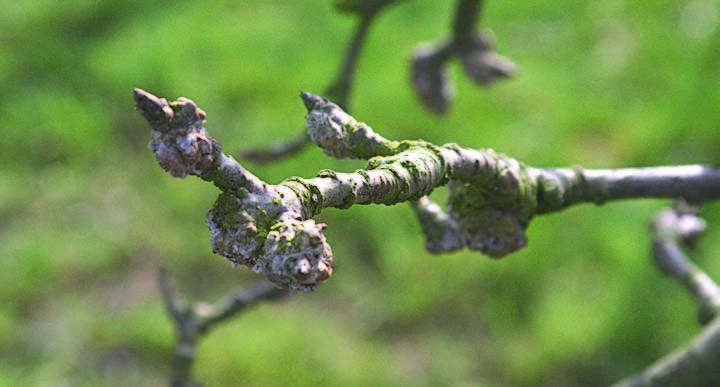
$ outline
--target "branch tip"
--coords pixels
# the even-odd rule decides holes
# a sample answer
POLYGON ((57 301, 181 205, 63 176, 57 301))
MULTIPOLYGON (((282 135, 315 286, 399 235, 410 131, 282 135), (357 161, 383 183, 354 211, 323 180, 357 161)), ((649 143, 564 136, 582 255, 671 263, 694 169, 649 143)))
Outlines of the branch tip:
POLYGON ((162 131, 169 129, 170 123, 172 121, 174 114, 173 110, 166 99, 158 97, 139 88, 134 88, 133 93, 135 104, 138 111, 151 125, 155 129, 162 131))
POLYGON ((326 104, 330 101, 324 98, 314 94, 308 92, 302 91, 300 95, 307 110, 309 112, 311 111, 320 105, 326 104))

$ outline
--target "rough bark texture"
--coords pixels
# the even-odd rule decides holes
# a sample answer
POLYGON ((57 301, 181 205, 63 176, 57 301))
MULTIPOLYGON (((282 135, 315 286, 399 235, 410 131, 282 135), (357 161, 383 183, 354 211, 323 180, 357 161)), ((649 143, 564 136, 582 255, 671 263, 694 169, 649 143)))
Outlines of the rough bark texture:
MULTIPOLYGON (((136 88, 135 95, 137 107, 153 128, 151 146, 161 166, 174 176, 195 175, 212 182, 223 191, 208 215, 214 251, 235 263, 248 266, 279 286, 297 289, 311 289, 331 275, 333 255, 323 233, 324 226, 311 219, 327 207, 346 208, 355 204, 390 204, 418 200, 440 186, 448 185, 450 192, 446 215, 440 213, 439 207, 433 209, 436 215, 425 218, 423 230, 431 230, 430 222, 434 219, 456 225, 462 245, 495 258, 504 256, 526 245, 525 229, 534 216, 563 209, 571 205, 586 202, 601 203, 611 200, 642 197, 685 197, 692 200, 705 200, 720 197, 720 171, 711 166, 686 166, 612 170, 548 169, 531 168, 516 160, 490 150, 473 150, 450 144, 440 146, 423 141, 392 141, 384 138, 367 125, 356 120, 331 101, 305 92, 302 97, 308 110, 307 128, 311 138, 329 155, 337 157, 369 158, 366 168, 348 174, 326 170, 309 179, 293 177, 274 185, 263 182, 230 157, 223 154, 220 145, 208 135, 204 127, 205 114, 190 100, 183 98, 171 103, 136 88)), ((442 249, 443 243, 430 243, 434 252, 442 249)), ((448 250, 458 249, 456 244, 447 244, 448 250)))

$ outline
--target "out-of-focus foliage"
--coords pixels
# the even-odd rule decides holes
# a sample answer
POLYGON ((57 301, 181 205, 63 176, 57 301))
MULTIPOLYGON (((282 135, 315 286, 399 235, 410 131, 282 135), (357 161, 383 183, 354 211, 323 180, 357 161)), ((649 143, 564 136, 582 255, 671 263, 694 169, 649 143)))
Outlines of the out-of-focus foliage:
MULTIPOLYGON (((300 89, 318 92, 333 78, 354 20, 333 10, 330 1, 190 1, 0 0, 0 381, 0 385, 158 385, 165 382, 174 335, 153 282, 155 266, 166 265, 178 278, 182 291, 195 299, 212 300, 232 288, 251 283, 253 274, 230 266, 210 252, 204 218, 217 190, 198 179, 176 180, 161 172, 147 149, 148 127, 134 111, 130 91, 135 85, 167 97, 188 96, 207 110, 210 130, 229 151, 293 137, 303 124, 303 107, 297 96, 300 89)), ((424 252, 419 227, 407 206, 377 206, 328 211, 321 217, 338 260, 334 277, 312 294, 302 294, 283 303, 260 306, 212 332, 200 349, 195 375, 209 385, 604 385, 639 369, 686 340, 698 330, 692 300, 650 264, 648 222, 664 201, 651 200, 574 208, 532 223, 528 248, 499 262, 468 252, 434 257, 424 252)), ((517 77, 486 90, 477 88, 452 67, 459 93, 448 115, 441 120, 422 110, 409 88, 408 58, 414 44, 447 36, 453 7, 446 1, 416 0, 400 3, 377 20, 360 63, 352 112, 390 138, 416 138, 496 149, 538 166, 617 167, 672 163, 717 163, 720 146, 720 4, 711 0, 637 2, 625 1, 488 1, 482 25, 495 31, 499 50, 519 64, 517 77)), ((361 163, 332 160, 313 147, 293 160, 252 169, 272 183, 290 175, 310 176, 323 167, 350 171, 361 163)), ((712 274, 720 278, 720 213, 717 205, 708 205, 703 213, 711 226, 696 260, 712 274)))

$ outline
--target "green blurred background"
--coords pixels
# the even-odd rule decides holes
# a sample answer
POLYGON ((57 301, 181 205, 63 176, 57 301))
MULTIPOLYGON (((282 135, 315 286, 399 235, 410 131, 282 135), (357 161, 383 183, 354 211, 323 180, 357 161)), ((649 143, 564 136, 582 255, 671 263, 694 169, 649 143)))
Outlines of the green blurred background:
MULTIPOLYGON (((130 88, 140 87, 165 97, 189 96, 208 112, 210 132, 231 152, 294 137, 303 124, 304 107, 297 97, 299 89, 320 92, 333 79, 355 20, 334 11, 330 1, 188 1, 0 0, 0 331, 0 385, 164 385, 175 335, 155 286, 156 267, 169 267, 188 299, 212 301, 230 289, 252 284, 256 276, 211 254, 204 217, 218 192, 198 179, 175 180, 161 170, 148 150, 149 128, 134 110, 130 88)), ((335 275, 315 292, 255 308, 212 332, 201 344, 194 375, 209 385, 436 385, 541 386, 604 385, 637 371, 698 333, 695 305, 682 289, 659 273, 650 262, 648 221, 668 201, 648 200, 577 208, 535 220, 529 230, 529 247, 499 262, 468 252, 437 256, 426 254, 417 223, 406 205, 327 210, 321 217, 336 256, 335 275)), ((713 0, 671 1, 488 1, 482 25, 495 31, 499 51, 519 64, 518 77, 485 90, 474 86, 452 65, 458 95, 447 117, 436 118, 420 108, 409 86, 409 54, 415 44, 447 37, 454 1, 411 0, 387 10, 374 25, 360 63, 352 105, 353 114, 390 138, 456 142, 469 147, 491 147, 537 166, 611 167, 716 162, 720 141, 720 5, 713 0)), ((294 158, 266 166, 246 165, 270 183, 292 175, 311 176, 319 169, 353 170, 363 163, 330 159, 313 147, 294 158)), ((703 213, 711 227, 695 258, 712 275, 720 277, 720 207, 708 204, 703 213)))

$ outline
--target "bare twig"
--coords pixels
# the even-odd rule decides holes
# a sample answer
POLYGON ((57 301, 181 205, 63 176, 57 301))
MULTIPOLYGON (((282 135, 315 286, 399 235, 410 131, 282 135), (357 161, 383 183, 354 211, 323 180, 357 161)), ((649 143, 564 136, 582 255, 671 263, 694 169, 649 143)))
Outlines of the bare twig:
POLYGON ((665 357, 639 374, 621 381, 617 386, 628 387, 663 386, 716 386, 720 385, 720 319, 720 289, 708 275, 690 261, 680 248, 680 244, 692 246, 705 228, 705 222, 695 215, 695 210, 679 202, 674 210, 664 210, 652 221, 652 229, 654 234, 653 249, 654 260, 661 270, 688 290, 696 300, 699 306, 699 321, 707 326, 693 341, 688 347, 679 350, 665 357))
MULTIPOLYGON (((362 0, 349 2, 352 4, 339 4, 338 8, 345 11, 357 13, 359 20, 346 49, 337 77, 326 89, 326 94, 345 109, 349 109, 349 101, 360 54, 365 43, 371 26, 381 11, 390 5, 396 3, 398 0, 362 0)), ((278 142, 265 147, 249 149, 241 151, 241 157, 259 164, 267 163, 291 156, 303 150, 311 142, 304 127, 300 134, 291 140, 278 142)))
POLYGON ((427 251, 431 253, 444 253, 453 251, 464 248, 464 243, 462 239, 458 223, 447 214, 440 206, 425 196, 416 201, 412 201, 411 205, 417 216, 423 233, 426 237, 426 241, 425 246, 427 251))
POLYGON ((213 183, 223 191, 208 216, 214 251, 235 263, 246 265, 280 286, 298 289, 312 289, 332 275, 333 254, 323 232, 325 225, 316 223, 313 218, 327 207, 344 208, 359 204, 393 204, 420 199, 442 185, 449 186, 448 215, 457 229, 464 246, 498 259, 527 245, 525 230, 534 216, 558 211, 580 203, 602 203, 619 199, 681 197, 694 201, 700 201, 720 198, 720 168, 700 165, 599 170, 534 168, 494 151, 463 148, 455 144, 437 145, 423 141, 395 141, 384 138, 367 125, 357 121, 335 104, 306 92, 301 96, 308 110, 306 121, 310 136, 328 155, 339 158, 369 159, 367 167, 349 174, 326 170, 309 179, 293 177, 274 185, 262 181, 225 154, 204 128, 205 114, 190 100, 181 98, 171 103, 138 89, 134 93, 138 109, 152 126, 152 148, 160 165, 174 176, 195 175, 213 183))
POLYGON ((515 64, 508 59, 497 54, 494 50, 494 39, 491 34, 478 32, 476 24, 481 17, 484 1, 480 0, 458 0, 452 26, 453 36, 444 42, 430 44, 426 43, 420 45, 415 49, 411 62, 411 80, 418 98, 425 108, 436 114, 441 115, 446 113, 454 94, 454 88, 449 79, 447 68, 447 62, 455 56, 459 59, 466 75, 474 82, 483 86, 488 86, 499 80, 511 77, 515 72, 515 64))
POLYGON ((653 252, 655 262, 665 274, 676 280, 690 292, 698 304, 699 308, 698 319, 702 324, 706 324, 716 316, 720 310, 720 287, 702 270, 689 259, 681 249, 680 244, 693 245, 705 228, 705 222, 692 212, 668 209, 660 213, 653 221, 652 228, 654 233, 653 252))
POLYGON ((483 0, 458 0, 452 26, 453 33, 452 42, 455 47, 462 47, 471 44, 476 30, 478 21, 481 19, 484 2, 483 0))
POLYGON ((368 33, 372 24, 381 11, 392 2, 379 1, 369 7, 359 11, 359 19, 355 30, 349 42, 338 74, 335 80, 326 90, 327 94, 338 101, 339 106, 341 106, 345 109, 349 109, 349 100, 360 54, 367 39, 368 33))
POLYGON ((212 328, 222 322, 230 319, 251 306, 263 301, 281 299, 288 296, 290 292, 278 288, 266 282, 258 283, 254 288, 228 294, 221 301, 214 305, 210 305, 202 303, 191 305, 183 302, 180 295, 177 291, 174 281, 164 269, 160 269, 158 275, 158 281, 167 311, 171 317, 176 328, 177 337, 173 357, 172 373, 170 379, 172 386, 177 387, 193 386, 197 384, 192 381, 192 368, 196 355, 198 341, 212 328))
MULTIPOLYGON (((547 192, 559 188, 563 191, 557 197, 562 203, 549 202, 537 208, 540 213, 551 212, 580 203, 593 201, 599 204, 609 200, 645 198, 682 198, 692 202, 702 202, 720 197, 720 169, 711 165, 682 165, 678 166, 669 166, 634 168, 606 169, 584 169, 579 167, 558 169, 546 168, 531 168, 530 173, 542 183, 547 192)), ((548 200, 544 196, 541 202, 548 200)))
POLYGON ((188 307, 184 304, 179 293, 178 292, 176 286, 175 281, 171 279, 166 269, 160 268, 158 274, 158 282, 167 312, 172 318, 175 323, 179 323, 184 318, 183 314, 188 307))

